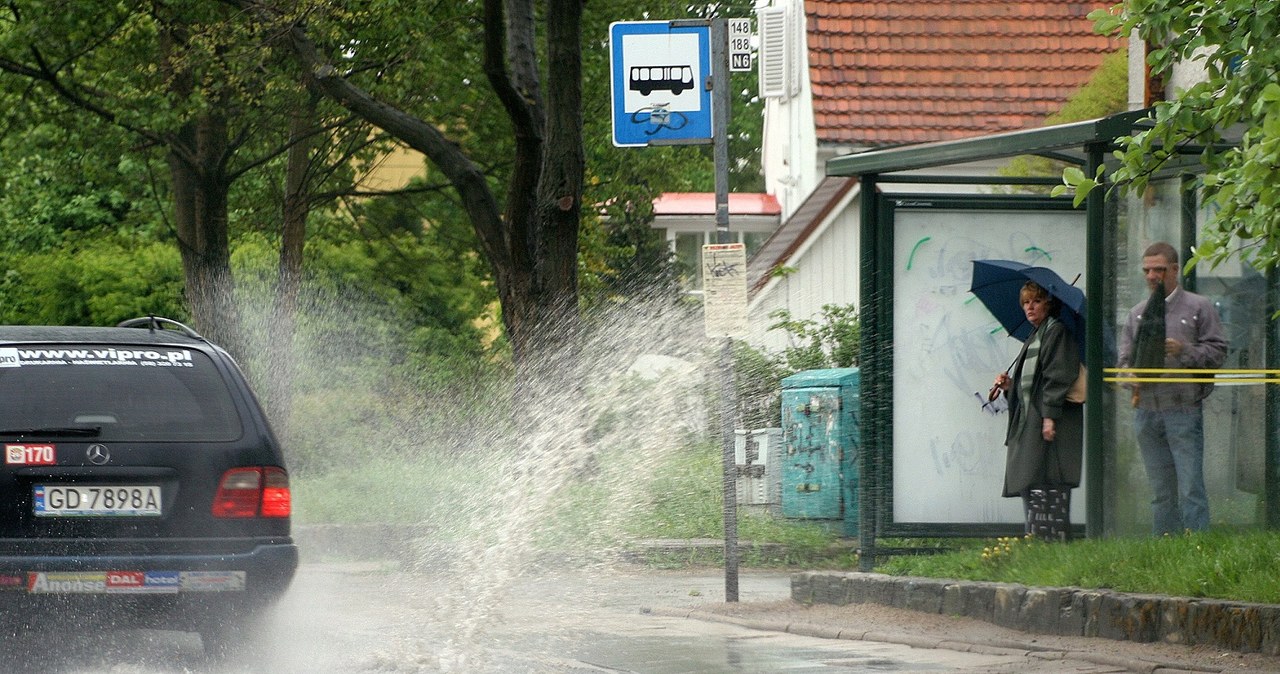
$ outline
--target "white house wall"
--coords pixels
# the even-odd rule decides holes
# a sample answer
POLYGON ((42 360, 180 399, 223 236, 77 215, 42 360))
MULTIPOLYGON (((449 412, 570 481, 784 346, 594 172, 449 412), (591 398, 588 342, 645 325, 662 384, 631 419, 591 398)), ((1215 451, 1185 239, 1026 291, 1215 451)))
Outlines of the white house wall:
MULTIPOLYGON (((783 308, 795 319, 818 319, 823 305, 859 305, 859 189, 854 189, 790 258, 784 265, 795 270, 791 275, 772 279, 754 296, 749 307, 750 343, 775 351, 786 346, 784 333, 767 330, 776 321, 768 315, 783 308)), ((782 222, 786 223, 825 176, 825 160, 856 150, 849 147, 819 147, 814 119, 803 0, 756 0, 757 11, 786 9, 792 19, 788 24, 795 48, 786 55, 799 61, 799 67, 787 70, 796 75, 799 85, 794 94, 765 97, 762 143, 762 164, 766 191, 779 200, 782 222)), ((937 185, 885 184, 880 187, 885 192, 973 193, 991 190, 971 185, 937 185)), ((945 174, 968 176, 992 176, 1007 163, 1006 159, 946 167, 945 174)))
POLYGON ((780 309, 786 309, 794 319, 818 319, 823 306, 830 304, 841 305, 858 304, 860 277, 859 252, 859 200, 854 196, 833 213, 814 236, 810 237, 785 266, 795 270, 790 274, 770 280, 749 307, 750 341, 755 347, 777 352, 787 346, 785 333, 780 330, 767 330, 777 320, 769 315, 780 309))
MULTIPOLYGON (((1135 33, 1129 37, 1128 60, 1128 110, 1138 110, 1146 107, 1147 93, 1146 89, 1147 83, 1145 60, 1146 50, 1143 40, 1135 33)), ((1184 61, 1175 64, 1165 86, 1165 98, 1172 98, 1207 78, 1207 73, 1201 60, 1184 61)), ((1211 51, 1203 49, 1199 53, 1207 55, 1211 51)))
POLYGON ((783 8, 790 14, 789 29, 795 46, 786 57, 799 60, 798 67, 789 70, 798 76, 799 86, 797 95, 765 98, 764 123, 762 138, 762 165, 765 181, 765 191, 775 196, 781 204, 783 221, 793 213, 817 185, 824 173, 817 157, 817 142, 808 67, 808 51, 805 32, 804 0, 775 0, 771 3, 758 4, 758 8, 764 6, 783 8))

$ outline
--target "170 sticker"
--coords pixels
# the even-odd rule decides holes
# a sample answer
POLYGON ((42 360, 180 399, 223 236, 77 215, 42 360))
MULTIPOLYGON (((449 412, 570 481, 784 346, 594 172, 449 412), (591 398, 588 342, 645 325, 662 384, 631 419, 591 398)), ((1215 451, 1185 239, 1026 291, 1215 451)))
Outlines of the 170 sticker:
POLYGON ((54 465, 56 461, 56 455, 55 446, 51 444, 13 444, 5 443, 5 463, 9 465, 54 465))

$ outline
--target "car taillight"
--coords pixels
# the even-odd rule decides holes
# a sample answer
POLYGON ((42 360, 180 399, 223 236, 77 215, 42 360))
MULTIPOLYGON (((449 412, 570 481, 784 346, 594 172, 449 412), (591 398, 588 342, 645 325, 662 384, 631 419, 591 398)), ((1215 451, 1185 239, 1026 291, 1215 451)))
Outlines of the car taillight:
POLYGON ((291 498, 287 473, 279 467, 242 467, 231 469, 225 472, 219 484, 212 506, 212 514, 218 518, 287 517, 291 514, 291 498))
POLYGON ((264 473, 262 503, 261 516, 266 517, 289 517, 291 513, 291 495, 287 471, 277 467, 267 467, 263 469, 264 473))

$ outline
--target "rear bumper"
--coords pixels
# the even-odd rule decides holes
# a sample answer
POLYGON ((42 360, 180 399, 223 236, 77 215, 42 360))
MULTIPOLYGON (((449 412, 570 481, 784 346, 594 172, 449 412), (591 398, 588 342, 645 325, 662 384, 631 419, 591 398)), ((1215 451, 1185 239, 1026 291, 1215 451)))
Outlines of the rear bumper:
POLYGON ((291 541, 260 544, 240 553, 207 555, 193 554, 122 554, 61 556, 0 554, 0 604, 9 609, 55 605, 66 608, 118 610, 142 623, 145 616, 185 624, 184 616, 195 619, 217 615, 254 612, 273 604, 287 589, 298 567, 298 550, 291 541))

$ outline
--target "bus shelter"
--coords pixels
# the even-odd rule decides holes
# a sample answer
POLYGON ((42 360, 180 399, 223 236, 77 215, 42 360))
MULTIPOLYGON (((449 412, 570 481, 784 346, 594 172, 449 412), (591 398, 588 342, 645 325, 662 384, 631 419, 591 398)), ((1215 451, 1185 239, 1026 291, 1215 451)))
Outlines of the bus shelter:
MULTIPOLYGON (((1193 188, 1200 148, 1183 148, 1183 160, 1169 164, 1142 195, 1096 188, 1078 209, 1069 198, 1048 196, 1065 163, 1080 167, 1088 175, 1110 170, 1117 139, 1139 131, 1149 112, 1135 111, 1096 120, 968 139, 885 149, 836 157, 826 164, 829 176, 857 176, 861 182, 861 361, 858 529, 865 570, 872 568, 876 557, 901 551, 885 542, 891 539, 1022 535, 1021 502, 1000 497, 1006 417, 981 405, 995 373, 1008 367, 1021 345, 998 329, 968 291, 973 259, 1006 258, 1055 269, 1065 280, 1077 279, 1087 297, 1085 354, 1088 377, 1084 482, 1073 497, 1072 522, 1088 537, 1150 535, 1151 494, 1134 436, 1132 397, 1115 372, 1117 343, 1130 308, 1148 296, 1140 265, 1143 251, 1154 241, 1167 241, 1188 261, 1209 213, 1193 188), (1003 177, 975 166, 1020 156, 1051 158, 1038 177, 1003 177)), ((1220 312, 1230 347, 1222 370, 1198 375, 1213 378, 1215 390, 1205 402, 1205 472, 1213 527, 1247 529, 1280 526, 1280 470, 1273 371, 1280 367, 1274 315, 1279 308, 1276 274, 1235 261, 1211 269, 1199 264, 1182 277, 1182 286, 1210 298, 1220 312)))

